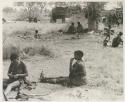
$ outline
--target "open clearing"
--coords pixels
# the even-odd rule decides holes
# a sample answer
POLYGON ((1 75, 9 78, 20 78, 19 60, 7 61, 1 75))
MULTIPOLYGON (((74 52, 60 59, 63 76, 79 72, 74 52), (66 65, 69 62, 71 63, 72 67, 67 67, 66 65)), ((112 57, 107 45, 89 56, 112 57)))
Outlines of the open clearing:
MULTIPOLYGON (((33 56, 27 56, 29 57, 23 60, 26 65, 29 72, 28 80, 33 81, 38 81, 42 70, 44 71, 45 76, 50 77, 64 76, 68 76, 69 74, 69 61, 72 56, 73 58, 73 52, 76 50, 83 50, 84 54, 84 58, 86 66, 88 84, 85 86, 70 88, 64 87, 60 85, 50 84, 41 83, 37 83, 37 85, 36 89, 32 89, 31 91, 24 89, 23 92, 30 95, 31 94, 38 94, 38 96, 33 96, 28 100, 118 100, 123 98, 123 47, 115 48, 108 47, 104 49, 100 40, 101 38, 102 37, 97 34, 90 33, 82 35, 80 39, 72 39, 77 35, 61 35, 53 32, 65 26, 63 25, 65 24, 43 24, 39 23, 35 24, 36 23, 16 22, 17 23, 11 22, 13 23, 7 23, 3 25, 3 38, 5 37, 6 41, 4 42, 4 46, 11 43, 13 45, 17 45, 22 48, 27 45, 31 46, 29 45, 39 46, 43 45, 49 48, 56 56, 51 58, 37 54, 33 56), (23 39, 19 37, 17 33, 13 33, 18 31, 18 32, 20 36, 22 32, 28 31, 27 30, 33 34, 33 30, 37 28, 38 29, 41 35, 41 39, 40 40, 32 39, 23 39)), ((9 60, 4 60, 3 63, 4 67, 3 72, 4 70, 3 78, 7 78, 7 73, 10 62, 9 60)), ((12 94, 15 94, 15 92, 12 92, 12 94)), ((14 95, 10 95, 10 97, 14 96, 14 95)), ((29 36, 33 37, 33 35, 29 36)), ((13 100, 15 99, 10 99, 13 100)))

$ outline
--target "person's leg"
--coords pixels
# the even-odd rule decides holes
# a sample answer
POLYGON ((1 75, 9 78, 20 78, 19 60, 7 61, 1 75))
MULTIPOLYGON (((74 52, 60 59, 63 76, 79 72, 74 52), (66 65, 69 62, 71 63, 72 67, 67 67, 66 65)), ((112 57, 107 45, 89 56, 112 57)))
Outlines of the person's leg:
POLYGON ((10 83, 7 87, 4 93, 5 93, 6 97, 8 94, 12 89, 13 88, 14 88, 20 85, 20 81, 15 81, 11 83, 10 83))
POLYGON ((45 78, 42 80, 40 81, 44 83, 59 84, 64 85, 69 81, 67 80, 70 78, 66 77, 56 77, 54 78, 45 78))
POLYGON ((107 34, 105 40, 107 40, 107 36, 108 38, 107 34))
POLYGON ((68 86, 69 82, 69 77, 57 77, 56 80, 56 84, 60 84, 64 86, 68 86))

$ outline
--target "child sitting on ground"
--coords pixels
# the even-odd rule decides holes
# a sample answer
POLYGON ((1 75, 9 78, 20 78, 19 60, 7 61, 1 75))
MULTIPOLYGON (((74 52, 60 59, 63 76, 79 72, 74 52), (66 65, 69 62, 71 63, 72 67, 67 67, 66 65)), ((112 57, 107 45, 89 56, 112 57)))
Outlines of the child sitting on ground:
POLYGON ((20 87, 21 84, 25 82, 23 81, 25 81, 27 76, 28 76, 28 72, 26 66, 20 59, 19 55, 17 54, 11 54, 10 58, 11 62, 10 67, 9 65, 8 76, 9 76, 8 85, 4 93, 5 93, 5 96, 9 95, 8 94, 12 89, 18 87, 16 88, 20 87))
POLYGON ((87 83, 86 80, 86 73, 84 61, 82 60, 83 54, 83 52, 79 50, 78 50, 74 52, 74 58, 71 58, 70 61, 70 69, 69 67, 70 74, 69 72, 69 77, 63 77, 49 78, 45 78, 43 75, 43 73, 41 74, 40 81, 44 83, 48 83, 59 84, 70 86, 78 86, 85 85, 87 83))

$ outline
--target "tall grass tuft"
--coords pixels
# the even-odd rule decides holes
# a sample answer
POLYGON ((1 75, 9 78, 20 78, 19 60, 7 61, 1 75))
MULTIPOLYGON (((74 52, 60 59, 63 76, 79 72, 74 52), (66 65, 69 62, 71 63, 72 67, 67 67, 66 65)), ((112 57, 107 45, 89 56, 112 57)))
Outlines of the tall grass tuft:
POLYGON ((46 46, 40 46, 42 45, 38 46, 35 46, 31 45, 27 46, 23 46, 23 49, 20 44, 15 46, 11 44, 6 44, 8 45, 4 45, 3 48, 3 59, 5 60, 9 59, 11 54, 14 53, 15 53, 19 54, 22 59, 24 59, 28 57, 29 55, 29 57, 32 56, 36 55, 40 55, 53 58, 55 56, 53 51, 46 46))

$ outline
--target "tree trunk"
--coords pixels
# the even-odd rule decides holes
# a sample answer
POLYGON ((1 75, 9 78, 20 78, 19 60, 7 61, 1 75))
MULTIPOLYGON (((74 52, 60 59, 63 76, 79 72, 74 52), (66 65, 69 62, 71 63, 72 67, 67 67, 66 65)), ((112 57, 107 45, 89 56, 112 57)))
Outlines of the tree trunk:
POLYGON ((89 19, 88 20, 88 30, 90 31, 94 30, 92 31, 96 31, 98 28, 97 22, 93 20, 89 19))

